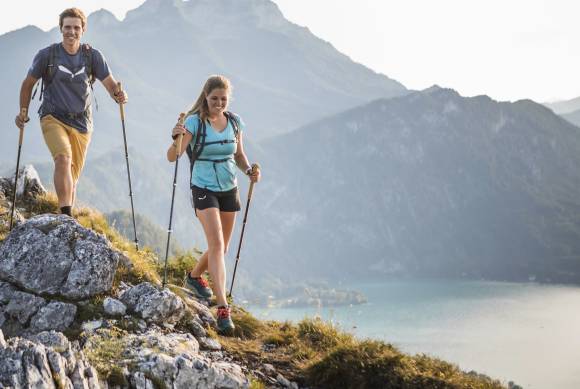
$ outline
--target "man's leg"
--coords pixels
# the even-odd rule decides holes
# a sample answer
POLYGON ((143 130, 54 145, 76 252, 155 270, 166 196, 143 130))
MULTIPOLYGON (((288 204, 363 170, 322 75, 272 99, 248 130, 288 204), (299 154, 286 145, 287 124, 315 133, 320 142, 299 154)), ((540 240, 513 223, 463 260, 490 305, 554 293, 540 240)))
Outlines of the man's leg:
POLYGON ((55 167, 54 174, 54 184, 58 199, 59 208, 67 207, 72 207, 73 201, 73 180, 71 170, 71 162, 72 160, 71 156, 60 154, 54 158, 55 167))
POLYGON ((87 151, 91 138, 91 133, 81 133, 75 129, 70 128, 69 135, 72 153, 72 159, 71 170, 73 186, 72 187, 72 200, 71 204, 74 205, 76 197, 77 184, 84 166, 87 151))
POLYGON ((53 157, 55 168, 53 177, 55 189, 57 194, 59 207, 62 213, 70 215, 70 209, 72 202, 73 181, 71 172, 72 154, 71 146, 67 130, 67 126, 50 115, 41 118, 41 127, 45 141, 53 157))

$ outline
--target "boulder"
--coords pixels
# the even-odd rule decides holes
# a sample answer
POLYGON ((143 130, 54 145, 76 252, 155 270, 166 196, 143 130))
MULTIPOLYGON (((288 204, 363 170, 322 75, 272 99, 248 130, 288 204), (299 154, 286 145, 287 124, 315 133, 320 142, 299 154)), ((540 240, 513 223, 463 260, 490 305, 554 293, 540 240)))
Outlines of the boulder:
POLYGON ((100 388, 96 371, 86 360, 83 353, 76 347, 71 347, 71 343, 62 334, 54 332, 44 332, 28 339, 14 337, 4 341, 2 332, 0 329, 0 387, 27 388, 84 388, 95 389, 100 388))
POLYGON ((104 299, 103 304, 103 308, 106 314, 110 315, 111 316, 121 316, 125 315, 127 308, 125 304, 118 300, 110 297, 108 297, 104 299))
POLYGON ((122 254, 112 249, 105 237, 83 227, 75 220, 65 215, 44 214, 32 218, 13 229, 0 249, 0 280, 4 280, 34 293, 60 297, 72 300, 86 299, 110 290, 119 259, 122 254))
POLYGON ((162 324, 167 323, 172 324, 176 323, 182 318, 185 313, 185 305, 181 299, 168 289, 159 290, 148 282, 144 282, 125 291, 120 297, 121 301, 126 304, 129 309, 138 314, 146 321, 158 324, 162 324))
MULTIPOLYGON (((46 193, 46 190, 42 184, 38 173, 32 165, 27 165, 19 170, 18 185, 16 192, 18 202, 23 197, 27 200, 35 199, 38 195, 46 193)), ((11 200, 14 187, 14 177, 8 178, 0 178, 0 191, 3 193, 4 197, 11 200)))
POLYGON ((63 331, 69 327, 73 322, 76 314, 77 308, 74 304, 72 304, 56 301, 52 301, 40 309, 31 320, 30 329, 35 332, 39 332, 49 330, 63 331))

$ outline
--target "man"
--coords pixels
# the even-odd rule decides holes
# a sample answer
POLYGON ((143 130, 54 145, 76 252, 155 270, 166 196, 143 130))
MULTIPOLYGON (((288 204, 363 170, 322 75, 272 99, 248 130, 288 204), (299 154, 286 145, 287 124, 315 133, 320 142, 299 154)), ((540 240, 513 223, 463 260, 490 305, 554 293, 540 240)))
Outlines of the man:
POLYGON ((23 128, 28 119, 28 110, 34 85, 42 78, 43 86, 41 93, 42 104, 39 110, 41 127, 45 141, 52 155, 55 166, 53 179, 61 213, 71 216, 76 194, 76 186, 84 164, 87 148, 90 142, 92 131, 91 93, 93 78, 99 79, 116 103, 122 104, 127 101, 127 96, 114 79, 104 58, 100 52, 85 44, 81 44, 81 38, 86 30, 87 18, 80 9, 70 8, 60 13, 59 24, 63 42, 46 47, 37 53, 20 90, 20 111, 15 120, 18 127, 23 128))

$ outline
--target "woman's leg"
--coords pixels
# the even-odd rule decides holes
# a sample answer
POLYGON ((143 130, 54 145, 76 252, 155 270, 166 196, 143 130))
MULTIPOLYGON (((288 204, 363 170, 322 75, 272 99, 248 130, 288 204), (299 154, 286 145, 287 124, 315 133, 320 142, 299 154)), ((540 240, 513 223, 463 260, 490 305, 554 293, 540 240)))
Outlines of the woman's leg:
MULTIPOLYGON (((235 223, 236 212, 220 212, 220 216, 222 228, 223 237, 224 245, 224 254, 227 252, 231 238, 235 223)), ((205 251, 199 259, 194 269, 190 272, 190 276, 194 278, 199 277, 208 269, 208 251, 205 251)))
POLYGON ((208 208, 203 210, 197 210, 198 217, 203 227, 207 242, 208 248, 207 252, 208 260, 208 269, 213 282, 213 287, 218 305, 223 306, 227 305, 225 287, 225 274, 224 251, 225 247, 219 208, 208 208))

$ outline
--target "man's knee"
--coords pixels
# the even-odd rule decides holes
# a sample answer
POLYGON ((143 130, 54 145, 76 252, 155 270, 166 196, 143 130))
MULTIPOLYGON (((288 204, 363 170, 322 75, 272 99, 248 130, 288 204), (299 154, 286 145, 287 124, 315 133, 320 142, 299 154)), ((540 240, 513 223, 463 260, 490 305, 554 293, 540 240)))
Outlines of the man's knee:
POLYGON ((60 154, 56 156, 55 155, 54 160, 55 166, 60 168, 69 167, 71 166, 71 162, 72 160, 71 156, 63 154, 60 154))

